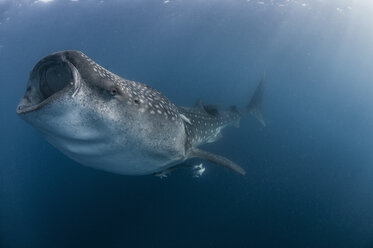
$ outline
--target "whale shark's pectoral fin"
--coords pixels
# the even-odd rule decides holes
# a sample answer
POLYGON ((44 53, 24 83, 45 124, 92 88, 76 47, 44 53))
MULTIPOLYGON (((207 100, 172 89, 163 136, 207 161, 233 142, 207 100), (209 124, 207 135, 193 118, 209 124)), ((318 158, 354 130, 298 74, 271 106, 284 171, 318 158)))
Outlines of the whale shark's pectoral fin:
POLYGON ((191 173, 190 174, 192 177, 197 178, 201 177, 204 173, 206 170, 206 169, 202 163, 195 165, 197 164, 192 164, 185 162, 176 165, 163 170, 152 174, 152 175, 161 178, 159 179, 164 179, 170 176, 170 175, 174 170, 179 169, 189 169, 191 173))
POLYGON ((238 165, 232 161, 224 157, 196 148, 192 148, 191 152, 190 153, 189 158, 193 158, 196 157, 207 160, 216 164, 221 165, 230 169, 242 175, 244 175, 246 174, 245 170, 238 165))

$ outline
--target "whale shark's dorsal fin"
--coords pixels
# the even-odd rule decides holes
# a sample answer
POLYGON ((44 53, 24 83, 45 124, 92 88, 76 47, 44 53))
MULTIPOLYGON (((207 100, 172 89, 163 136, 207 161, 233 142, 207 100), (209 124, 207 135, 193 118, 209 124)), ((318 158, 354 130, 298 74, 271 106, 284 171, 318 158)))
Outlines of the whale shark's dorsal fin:
POLYGON ((209 114, 214 116, 218 116, 219 114, 219 107, 218 105, 214 105, 210 104, 211 105, 203 105, 203 108, 205 112, 209 114))
POLYGON ((252 98, 251 99, 250 103, 247 105, 246 110, 248 112, 255 118, 265 127, 266 125, 266 123, 260 110, 261 105, 263 97, 263 88, 264 86, 265 74, 262 79, 256 89, 252 98))
POLYGON ((201 100, 199 99, 195 102, 194 107, 208 114, 215 116, 219 115, 219 105, 211 104, 206 105, 202 104, 201 100))
POLYGON ((221 165, 230 169, 242 175, 246 174, 245 170, 238 165, 232 161, 224 157, 196 148, 192 148, 189 155, 189 158, 197 157, 200 158, 210 161, 216 164, 221 165))

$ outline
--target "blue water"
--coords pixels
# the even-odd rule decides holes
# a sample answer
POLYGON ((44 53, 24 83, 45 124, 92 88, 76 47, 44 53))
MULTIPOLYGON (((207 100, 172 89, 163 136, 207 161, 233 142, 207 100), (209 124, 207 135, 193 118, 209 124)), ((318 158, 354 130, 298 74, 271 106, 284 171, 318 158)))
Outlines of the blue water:
POLYGON ((16 1, 0 0, 0 218, 0 248, 104 247, 373 247, 373 118, 372 114, 373 94, 373 5, 369 0, 353 1, 308 1, 304 0, 276 1, 211 0, 131 1, 16 1), (165 180, 150 176, 121 176, 84 167, 64 156, 45 141, 38 132, 15 115, 15 108, 24 92, 30 69, 42 57, 52 52, 69 49, 81 50, 100 64, 125 78, 146 83, 158 89, 176 104, 188 106, 199 98, 206 103, 246 105, 262 75, 266 74, 265 96, 262 109, 269 126, 264 128, 251 117, 242 118, 240 129, 230 128, 223 131, 224 138, 203 148, 228 157, 242 166, 248 173, 243 177, 224 168, 205 162, 207 170, 201 178, 195 179, 183 170, 177 171, 165 180))

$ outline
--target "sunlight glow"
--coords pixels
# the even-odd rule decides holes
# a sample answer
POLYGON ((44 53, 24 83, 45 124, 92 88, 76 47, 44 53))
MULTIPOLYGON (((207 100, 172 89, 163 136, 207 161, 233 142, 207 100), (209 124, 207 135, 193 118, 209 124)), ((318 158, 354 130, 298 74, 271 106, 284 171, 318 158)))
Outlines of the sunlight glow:
POLYGON ((33 3, 47 3, 55 1, 53 0, 38 0, 33 3))

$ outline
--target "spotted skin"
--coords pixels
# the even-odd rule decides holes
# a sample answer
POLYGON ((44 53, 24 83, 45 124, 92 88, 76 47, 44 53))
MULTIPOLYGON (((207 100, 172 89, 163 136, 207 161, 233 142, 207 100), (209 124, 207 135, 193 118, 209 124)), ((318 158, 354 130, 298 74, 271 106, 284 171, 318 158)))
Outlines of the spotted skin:
POLYGON ((183 107, 179 107, 179 112, 183 114, 187 118, 191 121, 185 125, 186 127, 188 135, 188 142, 193 146, 198 146, 202 145, 206 143, 211 143, 217 141, 221 136, 221 130, 229 125, 233 125, 237 126, 240 119, 242 115, 237 111, 226 110, 213 114, 209 113, 204 110, 203 106, 196 106, 192 108, 183 107))
POLYGON ((85 75, 88 77, 98 77, 103 80, 107 80, 114 83, 115 86, 124 94, 128 97, 126 103, 129 105, 137 105, 140 112, 147 112, 153 115, 163 116, 168 119, 175 121, 178 119, 178 108, 172 103, 163 95, 155 89, 147 85, 142 83, 129 80, 122 78, 115 74, 109 71, 97 63, 81 52, 76 52, 84 59, 76 63, 81 63, 83 67, 92 67, 93 71, 90 72, 90 75, 85 75))
POLYGON ((183 119, 179 115, 177 107, 158 91, 144 84, 122 78, 107 70, 90 59, 84 54, 78 51, 65 51, 49 55, 38 62, 32 70, 25 94, 18 105, 17 112, 20 117, 40 131, 50 143, 72 159, 84 165, 115 173, 127 175, 145 175, 155 173, 171 166, 182 162, 188 158, 188 151, 185 145, 187 141, 183 119), (64 83, 65 87, 61 90, 52 91, 57 88, 55 82, 64 83))
POLYGON ((157 90, 144 84, 122 78, 104 68, 79 51, 64 51, 49 55, 39 61, 31 71, 25 94, 17 108, 18 115, 42 133, 49 142, 72 159, 84 165, 109 172, 127 175, 145 175, 157 173, 173 167, 193 157, 199 157, 231 169, 241 174, 245 173, 243 169, 228 159, 199 149, 196 147, 208 142, 213 142, 219 138, 221 129, 229 125, 238 123, 241 113, 232 109, 220 112, 212 106, 200 105, 192 108, 180 107, 176 106, 157 90))

